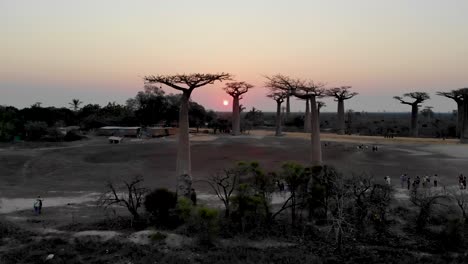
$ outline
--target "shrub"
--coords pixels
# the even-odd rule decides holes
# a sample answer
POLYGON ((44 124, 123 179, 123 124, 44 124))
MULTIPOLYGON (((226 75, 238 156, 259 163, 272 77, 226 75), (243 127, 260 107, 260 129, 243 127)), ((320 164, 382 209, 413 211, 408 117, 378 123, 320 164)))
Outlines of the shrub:
POLYGON ((213 239, 216 237, 219 231, 218 210, 202 206, 197 208, 196 213, 194 216, 192 224, 192 228, 195 233, 198 234, 199 243, 204 244, 208 244, 208 245, 212 244, 213 239))
POLYGON ((38 140, 42 137, 47 134, 47 123, 40 121, 28 121, 24 126, 26 137, 29 140, 38 140))
POLYGON ((154 190, 145 196, 144 205, 147 212, 151 214, 157 224, 166 226, 168 223, 170 211, 176 207, 177 197, 175 193, 163 188, 154 190))
POLYGON ((190 220, 193 208, 193 204, 192 201, 184 197, 180 197, 177 201, 176 210, 176 214, 180 222, 185 223, 189 221, 190 220))

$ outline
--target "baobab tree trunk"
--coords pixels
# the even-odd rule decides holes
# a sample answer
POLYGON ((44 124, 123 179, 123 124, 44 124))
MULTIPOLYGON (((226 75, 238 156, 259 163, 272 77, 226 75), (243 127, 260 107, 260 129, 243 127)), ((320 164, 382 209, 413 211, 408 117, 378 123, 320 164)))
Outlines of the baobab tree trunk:
POLYGON ((191 155, 190 151, 189 130, 189 114, 188 110, 189 104, 190 92, 184 92, 181 98, 179 114, 179 124, 177 154, 176 177, 177 175, 177 194, 183 196, 190 197, 191 187, 192 183, 191 172, 191 155))
POLYGON ((290 97, 288 93, 288 96, 286 98, 286 122, 289 118, 290 114, 290 97))
POLYGON ((322 153, 321 149, 320 132, 320 125, 317 108, 316 97, 314 96, 309 100, 311 100, 310 105, 311 103, 311 139, 311 165, 314 166, 321 165, 322 163, 322 153))
POLYGON ((456 133, 456 137, 459 138, 460 138, 461 134, 461 130, 463 125, 464 116, 463 109, 463 101, 458 101, 457 104, 457 118, 456 133))
POLYGON ((233 110, 232 129, 233 135, 240 135, 240 116, 239 101, 239 97, 235 96, 233 98, 233 110))
POLYGON ((411 129, 410 133, 412 137, 418 137, 418 104, 414 104, 412 105, 411 120, 411 129))
POLYGON ((282 120, 281 115, 281 102, 277 102, 277 106, 276 121, 276 131, 275 136, 281 136, 281 124, 282 120))
POLYGON ((344 104, 344 100, 338 100, 338 111, 337 109, 338 116, 337 133, 341 135, 343 135, 345 131, 345 117, 344 104))
POLYGON ((463 114, 463 118, 460 135, 460 142, 466 144, 468 144, 468 101, 464 99, 464 103, 462 105, 462 109, 461 113, 463 114))
POLYGON ((310 105, 309 107, 310 101, 308 97, 306 100, 306 107, 304 119, 304 130, 306 133, 310 133, 311 131, 311 120, 310 109, 310 105))

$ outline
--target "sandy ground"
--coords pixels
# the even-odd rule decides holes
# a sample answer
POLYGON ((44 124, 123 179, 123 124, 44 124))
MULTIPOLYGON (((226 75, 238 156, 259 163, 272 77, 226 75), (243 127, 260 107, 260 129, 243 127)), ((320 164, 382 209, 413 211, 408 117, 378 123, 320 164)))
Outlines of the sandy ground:
MULTIPOLYGON (((150 188, 164 187, 174 189, 175 185, 174 173, 175 169, 176 137, 143 140, 127 139, 121 145, 108 144, 107 139, 98 137, 85 141, 62 144, 0 145, 0 214, 7 214, 11 217, 28 218, 32 216, 31 208, 35 197, 40 194, 43 198, 45 208, 51 208, 50 222, 61 215, 71 220, 79 215, 94 214, 93 203, 108 181, 119 182, 139 174, 145 179, 145 185, 150 188)), ((404 172, 412 176, 438 173, 441 185, 455 185, 459 173, 468 174, 468 145, 457 144, 454 140, 398 138, 386 139, 381 137, 341 136, 330 134, 322 134, 323 148, 324 163, 336 166, 342 173, 353 174, 365 173, 373 176, 381 182, 384 176, 391 176, 393 185, 399 186, 399 175, 404 172), (358 144, 364 144, 370 147, 362 150, 357 149, 358 144), (371 145, 379 146, 379 152, 372 152, 371 145)), ((191 135, 192 147, 192 165, 194 184, 200 198, 210 205, 216 205, 216 199, 210 194, 210 187, 200 181, 224 168, 232 166, 239 161, 259 161, 262 166, 268 170, 278 170, 284 161, 294 161, 307 164, 310 147, 309 135, 304 133, 287 133, 281 137, 273 137, 271 131, 252 131, 247 135, 238 136, 205 134, 191 135)), ((405 197, 406 193, 402 192, 398 196, 405 197)))

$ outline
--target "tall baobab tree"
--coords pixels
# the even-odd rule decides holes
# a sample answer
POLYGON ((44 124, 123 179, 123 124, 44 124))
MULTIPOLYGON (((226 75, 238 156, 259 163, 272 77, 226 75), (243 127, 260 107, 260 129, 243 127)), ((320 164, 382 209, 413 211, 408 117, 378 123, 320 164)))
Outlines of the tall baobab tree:
POLYGON ((167 86, 182 92, 180 101, 179 118, 178 144, 177 151, 176 173, 177 181, 177 194, 189 197, 191 192, 192 179, 191 174, 191 160, 189 134, 189 116, 188 112, 190 96, 194 89, 220 81, 231 80, 231 76, 229 73, 209 74, 201 74, 197 73, 195 74, 158 75, 145 76, 144 79, 147 83, 154 84, 159 83, 167 86))
POLYGON ((79 110, 80 106, 83 102, 78 99, 72 99, 72 102, 69 103, 70 106, 75 112, 79 110))
POLYGON ((321 108, 326 107, 326 103, 322 101, 317 101, 317 111, 319 118, 320 116, 320 114, 321 108))
POLYGON ((311 111, 311 153, 310 160, 313 166, 320 165, 322 164, 322 156, 320 134, 320 123, 319 119, 317 103, 316 98, 320 98, 325 94, 324 83, 311 81, 307 81, 302 83, 301 87, 297 90, 293 90, 293 94, 296 96, 300 95, 300 94, 308 96, 310 101, 311 111))
POLYGON ((463 114, 463 92, 462 94, 463 89, 468 89, 468 88, 463 88, 461 89, 453 90, 449 92, 438 92, 436 93, 437 95, 446 97, 451 99, 455 101, 457 105, 457 118, 456 133, 456 137, 459 139, 464 117, 463 114))
POLYGON ((240 114, 241 110, 239 102, 243 97, 241 96, 249 91, 248 90, 254 87, 254 86, 245 82, 229 82, 231 83, 226 83, 226 86, 222 89, 233 98, 232 123, 232 127, 233 135, 240 135, 240 114))
POLYGON ((430 97, 427 93, 423 92, 409 92, 411 93, 407 93, 403 94, 403 97, 398 96, 394 96, 394 99, 398 100, 402 104, 406 104, 411 106, 412 107, 411 116, 411 128, 410 135, 414 137, 418 137, 418 115, 420 104, 429 99, 430 99, 430 97), (411 102, 409 102, 404 100, 403 98, 404 97, 408 97, 410 98, 415 100, 411 102))
POLYGON ((287 93, 281 90, 270 88, 270 92, 266 96, 274 100, 277 104, 276 119, 276 123, 275 136, 281 136, 282 132, 282 127, 281 129, 282 124, 281 105, 287 97, 287 93))
POLYGON ((337 128, 337 133, 342 135, 345 131, 345 116, 344 101, 352 98, 359 94, 356 92, 350 92, 351 86, 342 86, 340 87, 332 88, 327 91, 327 95, 335 98, 335 100, 338 104, 337 115, 338 113, 338 120, 336 130, 337 128))
MULTIPOLYGON (((271 77, 266 77, 268 80, 267 87, 272 87, 277 90, 282 90, 287 95, 292 95, 302 99, 308 99, 310 106, 311 138, 311 153, 310 160, 312 165, 322 165, 322 156, 320 138, 320 125, 317 108, 316 97, 322 97, 325 93, 324 84, 320 82, 309 81, 305 81, 297 79, 294 79, 278 74, 271 77)), ((305 122, 307 122, 309 118, 305 118, 305 122)))
POLYGON ((463 117, 463 120, 460 135, 460 139, 461 143, 468 143, 468 88, 463 88, 458 91, 462 94, 463 100, 463 104, 461 113, 463 117))

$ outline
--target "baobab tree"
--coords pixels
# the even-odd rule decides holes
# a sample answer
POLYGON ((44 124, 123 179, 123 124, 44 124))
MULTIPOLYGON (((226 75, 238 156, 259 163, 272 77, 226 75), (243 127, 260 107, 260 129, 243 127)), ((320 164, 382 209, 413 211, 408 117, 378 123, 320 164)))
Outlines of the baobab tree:
MULTIPOLYGON (((320 138, 320 125, 317 108, 316 98, 324 96, 325 92, 324 83, 311 81, 305 81, 297 79, 294 79, 278 74, 270 77, 265 77, 268 79, 267 86, 280 91, 287 95, 292 95, 305 100, 306 98, 310 103, 311 141, 311 153, 310 160, 312 165, 321 165, 322 161, 322 156, 320 138)), ((305 122, 307 122, 309 118, 305 118, 305 122)))
POLYGON ((409 92, 411 93, 407 93, 403 94, 403 97, 395 96, 393 98, 397 100, 402 104, 406 104, 411 106, 412 107, 411 116, 411 127, 410 134, 413 138, 418 136, 418 116, 419 108, 423 102, 429 99, 430 99, 430 97, 427 93, 423 92, 409 92), (413 102, 409 102, 404 100, 403 98, 404 97, 408 97, 415 100, 413 102))
POLYGON ((153 84, 159 83, 167 86, 182 92, 180 101, 179 118, 178 144, 177 151, 176 173, 177 181, 177 191, 178 195, 182 195, 188 197, 190 196, 192 183, 191 170, 191 160, 189 134, 189 116, 188 112, 190 96, 194 89, 220 81, 231 80, 231 76, 229 73, 209 74, 201 74, 198 73, 194 74, 159 75, 144 76, 144 80, 148 83, 153 84))
POLYGON ((281 136, 282 132, 281 123, 282 125, 281 106, 281 105, 287 97, 287 93, 281 90, 270 88, 270 92, 266 96, 274 100, 277 104, 276 119, 276 123, 275 136, 281 136))
MULTIPOLYGON (((458 90, 453 90, 449 92, 438 92, 436 93, 437 95, 446 97, 451 99, 455 101, 457 105, 457 118, 456 133, 456 137, 459 139, 464 117, 463 114, 463 94, 462 92, 464 88, 458 90)), ((468 89, 468 88, 466 88, 464 89, 468 89)))
POLYGON ((337 128, 337 133, 341 135, 344 134, 345 130, 345 118, 344 101, 352 98, 359 94, 356 92, 352 92, 348 91, 353 87, 349 86, 342 86, 340 87, 332 88, 327 91, 327 95, 331 97, 334 97, 336 102, 338 103, 337 115, 338 115, 337 125, 336 130, 337 128))
POLYGON ((468 143, 468 88, 463 88, 458 91, 462 94, 463 100, 463 104, 461 113, 463 116, 463 120, 460 135, 460 139, 461 143, 468 143))
POLYGON ((69 103, 70 106, 75 112, 79 110, 80 106, 83 102, 78 99, 72 99, 72 102, 69 103))
POLYGON ((321 108, 326 107, 326 103, 322 101, 317 101, 317 111, 319 118, 320 116, 320 114, 321 108))
POLYGON ((324 95, 326 90, 324 88, 325 84, 320 82, 315 82, 311 80, 302 83, 302 85, 298 91, 294 90, 292 93, 296 96, 300 94, 308 96, 310 101, 311 111, 311 152, 310 161, 313 166, 320 165, 322 164, 322 156, 320 134, 320 123, 319 119, 317 103, 316 98, 320 98, 324 95))
POLYGON ((222 89, 233 98, 232 123, 232 127, 233 135, 240 135, 240 113, 242 109, 240 107, 239 101, 243 98, 242 95, 248 92, 248 90, 254 87, 254 86, 245 82, 229 82, 231 83, 226 83, 226 86, 222 89))

